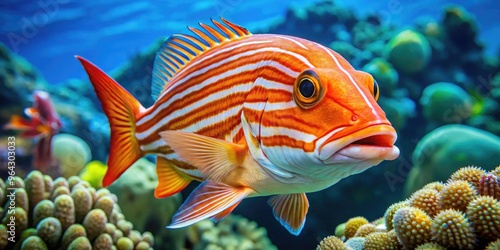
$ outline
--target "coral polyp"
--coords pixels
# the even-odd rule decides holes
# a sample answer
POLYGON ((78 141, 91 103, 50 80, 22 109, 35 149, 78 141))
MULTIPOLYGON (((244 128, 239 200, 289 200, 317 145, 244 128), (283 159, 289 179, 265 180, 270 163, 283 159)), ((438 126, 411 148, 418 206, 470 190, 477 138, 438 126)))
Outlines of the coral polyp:
POLYGON ((473 185, 476 189, 479 187, 479 183, 481 176, 483 176, 486 172, 486 171, 476 166, 469 166, 461 168, 451 175, 450 179, 453 180, 461 180, 466 181, 473 185))
POLYGON ((418 208, 412 207, 406 207, 398 210, 394 216, 393 222, 394 230, 398 239, 399 239, 405 248, 414 248, 419 245, 425 243, 430 242, 431 238, 431 227, 432 219, 425 212, 418 208))
POLYGON ((474 231, 470 223, 463 213, 459 211, 452 209, 446 209, 448 210, 441 211, 434 219, 432 223, 432 231, 433 239, 438 243, 451 248, 456 249, 473 249, 475 245, 475 238, 474 231))
POLYGON ((466 211, 468 203, 476 196, 476 191, 474 187, 469 182, 462 180, 456 181, 450 181, 446 183, 444 189, 440 193, 440 209, 442 210, 451 209, 455 209, 464 212, 466 211))
POLYGON ((470 202, 467 208, 467 215, 478 237, 484 240, 491 241, 496 239, 500 237, 500 202, 492 197, 490 196, 479 196, 470 202))
POLYGON ((440 210, 440 206, 439 195, 438 191, 428 188, 426 189, 422 189, 415 192, 410 198, 409 202, 409 206, 419 208, 425 212, 427 214, 432 217, 436 215, 440 210))

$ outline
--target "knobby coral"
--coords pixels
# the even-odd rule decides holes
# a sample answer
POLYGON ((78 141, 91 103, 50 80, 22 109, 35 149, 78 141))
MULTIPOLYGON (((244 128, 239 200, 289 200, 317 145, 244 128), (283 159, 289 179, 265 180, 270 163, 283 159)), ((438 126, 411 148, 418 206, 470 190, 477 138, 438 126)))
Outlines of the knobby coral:
MULTIPOLYGON (((352 223, 363 217, 356 217, 349 220, 355 227, 351 226, 350 232, 356 228, 356 233, 349 232, 349 235, 353 234, 357 244, 363 245, 354 249, 407 249, 430 250, 455 249, 499 249, 500 243, 500 202, 498 198, 500 166, 489 172, 477 167, 468 166, 454 172, 445 184, 438 182, 430 183, 415 192, 406 200, 392 204, 386 211, 383 220, 384 225, 378 226, 373 223, 359 225, 362 223, 352 223)), ((347 229, 344 235, 336 235, 341 239, 347 239, 347 229)))
POLYGON ((20 178, 10 178, 5 182, 0 179, 0 192, 1 196, 0 203, 5 209, 0 209, 0 216, 2 216, 2 224, 0 224, 0 249, 86 249, 151 249, 154 243, 154 237, 148 232, 142 234, 133 228, 132 224, 126 221, 118 205, 116 196, 105 189, 96 190, 87 182, 73 176, 68 179, 61 177, 54 180, 49 176, 37 171, 31 171, 24 180, 20 178), (3 196, 9 193, 13 195, 3 196))

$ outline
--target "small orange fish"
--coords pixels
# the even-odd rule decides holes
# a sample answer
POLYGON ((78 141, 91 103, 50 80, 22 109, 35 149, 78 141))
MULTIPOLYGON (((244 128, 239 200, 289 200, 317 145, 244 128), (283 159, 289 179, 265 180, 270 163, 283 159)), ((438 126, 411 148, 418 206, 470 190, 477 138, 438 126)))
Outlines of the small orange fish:
POLYGON ((62 127, 62 123, 57 113, 54 108, 49 94, 44 91, 35 91, 33 94, 34 102, 33 106, 25 109, 25 113, 30 119, 28 120, 18 115, 12 115, 9 123, 4 126, 4 129, 9 129, 21 131, 20 137, 32 139, 38 139, 34 153, 34 168, 40 170, 45 173, 48 173, 48 169, 53 162, 51 148, 51 141, 53 136, 58 133, 62 127))
POLYGON ((203 29, 188 28, 198 36, 172 35, 157 53, 153 71, 153 97, 157 100, 152 107, 146 109, 128 92, 102 71, 85 59, 77 57, 87 72, 109 120, 111 128, 111 149, 108 164, 109 168, 103 181, 103 186, 108 186, 139 158, 147 154, 157 154, 157 171, 159 182, 155 192, 155 197, 166 197, 182 191, 193 179, 202 182, 191 194, 175 215, 169 228, 185 227, 208 217, 218 221, 228 215, 245 197, 272 196, 269 201, 275 216, 292 234, 298 235, 303 228, 309 204, 305 193, 323 190, 350 175, 359 173, 385 160, 398 158, 399 150, 395 145, 397 134, 376 101, 379 94, 377 84, 371 75, 354 69, 344 58, 330 49, 314 42, 290 36, 266 34, 253 36, 245 29, 222 19, 224 24, 214 21, 215 28, 201 23, 203 29))

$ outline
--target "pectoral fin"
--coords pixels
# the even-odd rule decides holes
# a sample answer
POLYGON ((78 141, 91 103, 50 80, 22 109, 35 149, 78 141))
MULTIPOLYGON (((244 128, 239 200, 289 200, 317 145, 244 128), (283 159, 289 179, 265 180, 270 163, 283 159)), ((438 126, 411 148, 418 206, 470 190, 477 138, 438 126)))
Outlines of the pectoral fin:
POLYGON ((273 208, 273 213, 276 219, 291 233, 295 235, 299 235, 304 226, 309 205, 308 200, 305 193, 299 193, 297 194, 289 194, 273 196, 268 200, 268 204, 273 208))
POLYGON ((172 218, 172 223, 166 228, 178 228, 185 227, 207 218, 213 217, 225 211, 229 208, 233 208, 246 197, 254 191, 250 188, 242 187, 236 188, 223 183, 212 181, 205 181, 194 190, 172 218))
POLYGON ((222 180, 228 173, 236 167, 241 166, 244 157, 248 151, 246 146, 229 142, 222 140, 188 132, 170 130, 159 133, 163 139, 172 150, 184 161, 200 169, 201 171, 207 179, 218 181, 222 180))

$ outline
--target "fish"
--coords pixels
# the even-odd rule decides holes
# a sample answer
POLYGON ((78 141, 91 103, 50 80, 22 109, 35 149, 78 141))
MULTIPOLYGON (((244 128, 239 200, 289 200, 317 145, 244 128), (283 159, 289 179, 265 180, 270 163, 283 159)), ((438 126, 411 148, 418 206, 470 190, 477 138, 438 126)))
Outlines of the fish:
POLYGON ((50 168, 54 162, 53 159, 51 149, 53 144, 51 144, 53 136, 59 132, 64 125, 55 109, 50 96, 47 92, 39 90, 33 91, 33 106, 24 109, 24 114, 30 119, 26 119, 21 116, 16 114, 12 115, 8 123, 2 127, 6 130, 16 130, 21 132, 20 135, 23 138, 32 139, 36 139, 37 141, 34 152, 34 168, 46 173, 50 172, 50 168))
POLYGON ((211 19, 213 25, 199 24, 201 28, 187 27, 193 34, 174 34, 167 39, 156 53, 152 73, 152 97, 157 101, 146 109, 125 89, 103 71, 83 57, 76 56, 87 73, 110 124, 111 137, 108 169, 103 180, 103 186, 109 186, 138 159, 148 154, 156 154, 156 170, 158 182, 154 195, 158 198, 168 197, 181 191, 192 181, 201 182, 178 209, 167 228, 182 228, 207 218, 218 221, 226 217, 245 198, 264 196, 271 196, 268 202, 276 219, 293 235, 299 235, 304 225, 309 206, 306 194, 326 189, 345 177, 363 172, 385 160, 395 160, 400 153, 396 145, 397 133, 378 104, 379 86, 370 74, 356 70, 338 53, 313 41, 291 36, 271 34, 252 34, 245 28, 221 18, 221 22, 211 19))

